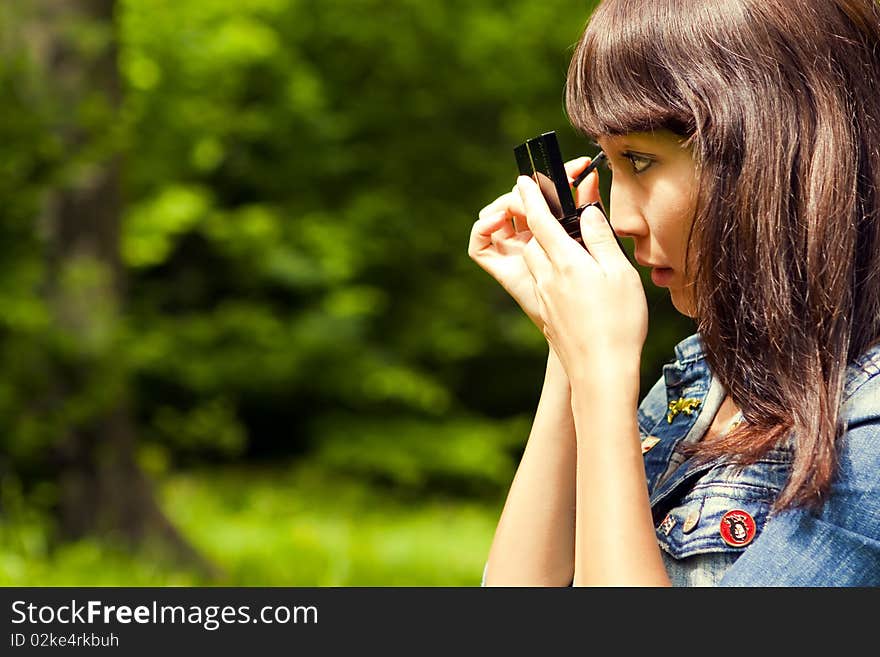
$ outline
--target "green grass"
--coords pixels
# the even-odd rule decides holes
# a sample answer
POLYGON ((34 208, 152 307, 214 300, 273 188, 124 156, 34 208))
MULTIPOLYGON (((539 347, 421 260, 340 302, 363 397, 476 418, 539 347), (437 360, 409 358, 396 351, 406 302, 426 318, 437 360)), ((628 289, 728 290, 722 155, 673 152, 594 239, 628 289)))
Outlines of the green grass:
POLYGON ((193 545, 219 569, 220 576, 211 580, 175 564, 154 551, 143 550, 133 554, 94 539, 49 548, 44 524, 37 517, 23 517, 0 523, 0 584, 10 586, 84 585, 103 586, 228 585, 255 586, 477 586, 501 505, 442 497, 418 498, 372 487, 354 478, 301 467, 292 468, 214 468, 171 475, 161 484, 161 499, 166 512, 193 545))

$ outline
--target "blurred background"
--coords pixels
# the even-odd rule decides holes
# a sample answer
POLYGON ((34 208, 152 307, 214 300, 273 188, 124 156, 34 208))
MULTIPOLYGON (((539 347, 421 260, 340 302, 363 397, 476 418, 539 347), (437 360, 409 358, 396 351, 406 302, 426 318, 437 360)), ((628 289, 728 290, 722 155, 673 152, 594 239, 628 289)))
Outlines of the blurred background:
MULTIPOLYGON (((595 2, 553 0, 6 0, 0 3, 0 569, 1 585, 288 585, 292 586, 477 585, 503 500, 520 456, 539 394, 546 354, 545 340, 495 282, 466 257, 468 235, 480 208, 512 187, 517 173, 511 149, 526 138, 555 128, 567 158, 597 151, 567 123, 562 90, 571 52, 595 2)), ((643 360, 643 395, 693 325, 673 312, 664 292, 646 284, 652 322, 643 360)))

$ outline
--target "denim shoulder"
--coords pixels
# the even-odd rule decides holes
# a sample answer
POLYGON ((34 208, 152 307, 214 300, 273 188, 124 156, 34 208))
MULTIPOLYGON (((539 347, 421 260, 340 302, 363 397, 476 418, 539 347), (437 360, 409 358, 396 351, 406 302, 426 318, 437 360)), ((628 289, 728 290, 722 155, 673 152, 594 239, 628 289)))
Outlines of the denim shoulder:
POLYGON ((844 495, 848 503, 839 519, 846 527, 874 540, 880 548, 880 346, 870 351, 849 368, 848 379, 840 412, 840 417, 846 427, 839 443, 837 481, 831 494, 844 495))
POLYGON ((846 427, 838 446, 837 474, 822 507, 817 511, 799 508, 779 512, 768 521, 763 533, 729 570, 722 580, 722 585, 767 586, 880 586, 880 348, 874 348, 849 366, 840 417, 846 427))
POLYGON ((847 369, 841 411, 841 417, 848 422, 858 422, 866 420, 880 412, 880 399, 877 394, 880 383, 880 342, 852 362, 847 369))
POLYGON ((843 401, 840 411, 840 418, 845 427, 839 446, 837 483, 835 489, 845 493, 848 501, 846 526, 873 539, 880 547, 880 345, 876 345, 854 362, 848 369, 843 401))

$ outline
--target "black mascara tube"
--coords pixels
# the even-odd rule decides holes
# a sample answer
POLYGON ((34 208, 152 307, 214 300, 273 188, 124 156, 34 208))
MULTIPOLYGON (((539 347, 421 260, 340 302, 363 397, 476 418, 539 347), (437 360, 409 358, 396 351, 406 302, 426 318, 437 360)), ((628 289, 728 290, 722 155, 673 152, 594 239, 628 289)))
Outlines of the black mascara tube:
POLYGON ((572 188, 577 187, 606 157, 604 152, 600 151, 582 173, 569 185, 557 139, 555 132, 551 131, 527 140, 513 149, 520 174, 530 177, 538 184, 551 212, 570 236, 585 247, 580 230, 580 216, 585 209, 591 205, 599 209, 609 226, 619 247, 629 262, 633 264, 632 259, 615 233, 599 201, 587 205, 576 207, 572 188))

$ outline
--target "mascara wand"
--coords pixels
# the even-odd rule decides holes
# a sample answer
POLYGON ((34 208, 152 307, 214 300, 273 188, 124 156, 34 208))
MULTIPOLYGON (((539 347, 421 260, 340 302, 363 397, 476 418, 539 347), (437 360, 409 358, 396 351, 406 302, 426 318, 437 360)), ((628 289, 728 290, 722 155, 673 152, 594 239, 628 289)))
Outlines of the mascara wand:
POLYGON ((574 179, 572 186, 576 188, 602 161, 606 159, 606 155, 601 150, 592 160, 590 164, 574 179))
MULTIPOLYGON (((607 216, 599 201, 598 201, 579 208, 578 217, 587 207, 594 206, 602 213, 612 230, 615 240, 623 253, 634 268, 635 264, 632 258, 624 247, 617 234, 615 233, 607 216)), ((607 157, 603 151, 599 151, 588 166, 573 181, 572 186, 576 188, 603 160, 607 157)))

